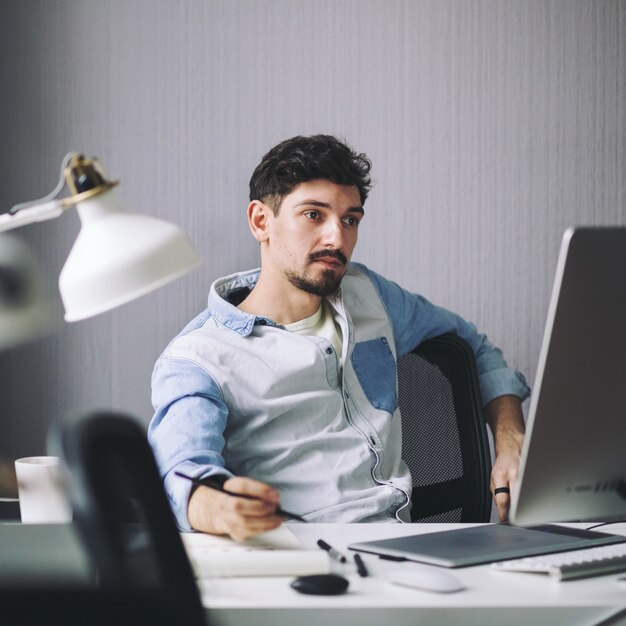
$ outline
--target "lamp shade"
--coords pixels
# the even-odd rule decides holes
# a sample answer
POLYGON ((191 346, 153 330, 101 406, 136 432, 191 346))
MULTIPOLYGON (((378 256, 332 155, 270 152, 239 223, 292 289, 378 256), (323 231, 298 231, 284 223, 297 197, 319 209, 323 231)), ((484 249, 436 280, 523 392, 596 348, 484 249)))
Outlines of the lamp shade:
POLYGON ((33 338, 45 331, 50 323, 48 302, 44 297, 36 268, 36 264, 28 248, 17 239, 7 235, 0 235, 0 348, 8 348, 33 338))
POLYGON ((201 262, 199 257, 183 233, 177 226, 153 217, 128 213, 121 208, 113 191, 109 190, 76 204, 81 221, 81 229, 59 277, 59 289, 65 309, 65 319, 70 322, 77 321, 99 314, 137 298, 174 280, 197 266, 201 262))

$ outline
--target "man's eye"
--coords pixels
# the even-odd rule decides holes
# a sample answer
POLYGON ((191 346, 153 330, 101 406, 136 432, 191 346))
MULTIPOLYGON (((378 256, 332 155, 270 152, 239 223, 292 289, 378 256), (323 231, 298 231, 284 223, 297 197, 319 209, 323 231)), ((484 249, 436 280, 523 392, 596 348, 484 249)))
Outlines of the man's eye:
POLYGON ((318 219, 320 215, 318 211, 307 211, 304 215, 310 219, 314 220, 318 219))
POLYGON ((345 223, 351 226, 356 226, 360 223, 359 222, 358 218, 351 216, 350 217, 346 217, 344 220, 345 223))

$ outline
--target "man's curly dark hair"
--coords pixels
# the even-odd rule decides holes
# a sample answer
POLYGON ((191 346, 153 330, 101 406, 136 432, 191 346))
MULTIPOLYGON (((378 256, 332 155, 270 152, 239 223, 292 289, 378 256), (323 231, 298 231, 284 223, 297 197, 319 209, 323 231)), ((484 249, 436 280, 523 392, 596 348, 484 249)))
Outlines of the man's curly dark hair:
POLYGON ((319 134, 307 137, 297 136, 279 143, 268 152, 254 171, 250 180, 250 201, 260 200, 269 205, 277 216, 282 201, 298 184, 313 180, 322 179, 341 185, 356 186, 360 194, 361 204, 364 204, 371 187, 371 180, 370 176, 371 162, 364 153, 357 153, 346 144, 333 136, 319 134))

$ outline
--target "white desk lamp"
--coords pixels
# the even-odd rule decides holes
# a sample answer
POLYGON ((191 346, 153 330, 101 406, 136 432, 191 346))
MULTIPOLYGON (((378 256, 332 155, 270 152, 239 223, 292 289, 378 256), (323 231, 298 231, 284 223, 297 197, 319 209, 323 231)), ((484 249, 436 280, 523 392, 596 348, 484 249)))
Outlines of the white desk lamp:
POLYGON ((0 232, 35 222, 54 218, 76 205, 81 221, 81 229, 59 277, 59 289, 65 309, 65 319, 70 322, 81 320, 101 313, 137 298, 181 276, 198 265, 201 260, 180 229, 174 225, 152 217, 124 212, 111 189, 119 183, 107 180, 101 165, 97 159, 88 159, 78 153, 69 153, 63 161, 61 179, 55 190, 48 196, 38 201, 17 205, 7 213, 0 215, 0 232), (66 198, 57 198, 66 184, 72 195, 66 198))
MULTIPOLYGON (((59 287, 67 321, 78 321, 98 314, 135 299, 181 276, 198 265, 201 260, 180 229, 174 225, 151 217, 127 213, 120 206, 112 190, 118 183, 108 181, 98 160, 88 159, 78 153, 69 153, 63 161, 60 180, 53 192, 41 200, 17 205, 8 212, 0 215, 0 233, 31 223, 56 218, 72 206, 76 206, 81 220, 81 230, 60 274, 59 287), (67 184, 72 196, 65 198, 57 198, 67 184)), ((0 349, 11 347, 41 334, 48 325, 48 305, 43 297, 36 264, 27 247, 18 240, 7 235, 0 235, 0 349)), ((14 475, 0 456, 0 497, 16 490, 14 475)))

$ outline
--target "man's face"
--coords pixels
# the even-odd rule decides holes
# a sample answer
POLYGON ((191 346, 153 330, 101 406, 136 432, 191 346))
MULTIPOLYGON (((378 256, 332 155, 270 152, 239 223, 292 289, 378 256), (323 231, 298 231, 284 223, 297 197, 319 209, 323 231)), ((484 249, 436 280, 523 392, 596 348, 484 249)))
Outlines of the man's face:
POLYGON ((359 223, 364 215, 357 186, 344 186, 320 179, 299 184, 291 193, 284 197, 277 216, 270 214, 268 228, 268 245, 266 261, 270 263, 294 286, 316 296, 327 296, 334 292, 339 286, 357 241, 359 223))

